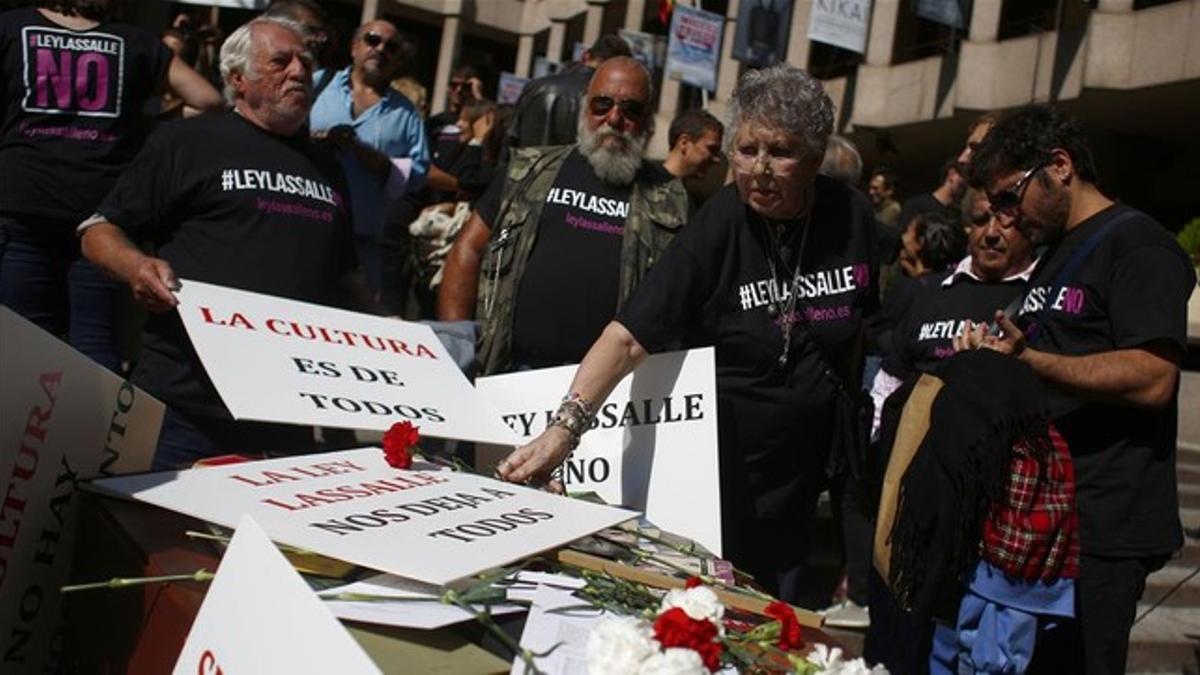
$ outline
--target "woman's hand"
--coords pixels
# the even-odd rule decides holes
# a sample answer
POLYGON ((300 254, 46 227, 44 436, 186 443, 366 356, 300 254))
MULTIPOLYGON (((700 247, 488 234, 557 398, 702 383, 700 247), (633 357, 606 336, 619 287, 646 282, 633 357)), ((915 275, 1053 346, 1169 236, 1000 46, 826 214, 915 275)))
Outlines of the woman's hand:
POLYGON ((562 484, 552 478, 553 473, 566 459, 571 451, 570 433, 562 427, 551 426, 531 442, 516 449, 496 466, 500 477, 506 481, 544 487, 553 492, 561 494, 563 490, 562 484))

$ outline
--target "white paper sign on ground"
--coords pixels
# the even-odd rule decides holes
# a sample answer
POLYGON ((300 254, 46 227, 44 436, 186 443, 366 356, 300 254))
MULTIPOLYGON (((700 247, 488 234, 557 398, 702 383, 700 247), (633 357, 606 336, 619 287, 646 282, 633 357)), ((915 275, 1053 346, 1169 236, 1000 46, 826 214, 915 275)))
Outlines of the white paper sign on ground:
POLYGON ((182 279, 178 309, 186 330, 219 394, 234 418, 345 428, 385 430, 398 421, 408 420, 421 427, 422 435, 494 443, 513 442, 512 433, 487 408, 429 326, 305 303, 182 279))
POLYGON ((379 669, 287 561, 250 516, 242 518, 225 553, 174 668, 175 675, 229 673, 381 673, 379 669))
MULTIPOLYGON (((441 588, 401 577, 383 574, 345 585, 321 591, 320 596, 327 598, 348 594, 378 598, 393 598, 394 600, 347 601, 325 599, 324 604, 339 619, 375 624, 420 629, 434 629, 457 623, 474 620, 474 616, 458 606, 440 603, 441 588)), ((488 606, 488 610, 496 616, 526 611, 524 606, 512 604, 497 604, 488 606)))
POLYGON ((812 4, 808 36, 810 40, 832 45, 860 53, 864 53, 871 19, 871 0, 819 0, 812 4))
POLYGON ((378 447, 103 480, 95 484, 97 489, 130 497, 228 527, 234 526, 244 514, 252 515, 273 540, 373 569, 434 584, 446 583, 544 551, 637 516, 632 512, 564 497, 471 474, 451 472, 426 463, 408 471, 388 467, 378 447))
POLYGON ((76 522, 75 480, 149 469, 164 412, 162 404, 8 309, 0 305, 0 494, 3 500, 0 506, 0 672, 58 671, 63 664, 56 661, 60 646, 55 643, 60 614, 59 587, 68 580, 76 522))
MULTIPOLYGON (((580 445, 565 462, 561 478, 569 491, 594 491, 609 503, 643 511, 652 524, 695 540, 717 555, 721 553, 720 495, 714 353, 712 348, 652 355, 632 374, 620 382, 598 412, 596 426, 583 435, 580 445)), ((577 370, 576 365, 479 378, 476 386, 525 443, 543 431, 577 370)), ((481 448, 477 456, 481 467, 490 468, 512 448, 481 448)))
MULTIPOLYGON (((573 591, 542 585, 538 585, 519 643, 522 648, 534 653, 543 653, 554 648, 550 654, 534 660, 539 672, 560 675, 584 675, 588 673, 586 651, 588 635, 608 613, 600 609, 574 609, 585 603, 573 595, 573 591)), ((518 657, 514 657, 510 675, 522 675, 526 672, 524 662, 518 657)))

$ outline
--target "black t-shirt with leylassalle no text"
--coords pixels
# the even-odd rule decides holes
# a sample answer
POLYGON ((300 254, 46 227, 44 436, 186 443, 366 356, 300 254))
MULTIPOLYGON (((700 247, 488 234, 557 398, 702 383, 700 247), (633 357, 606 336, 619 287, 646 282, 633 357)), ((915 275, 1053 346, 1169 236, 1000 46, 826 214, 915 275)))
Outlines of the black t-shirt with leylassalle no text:
MULTIPOLYGON (((152 243, 154 254, 169 262, 178 277, 324 305, 336 304, 339 280, 357 267, 343 176, 335 158, 313 146, 305 134, 289 138, 273 135, 234 113, 204 116, 165 125, 154 134, 100 206, 97 213, 127 231, 132 239, 152 243)), ((184 412, 212 417, 229 417, 196 358, 176 312, 151 315, 146 325, 141 356, 133 380, 152 394, 184 412)))
POLYGON ((0 61, 4 74, 0 86, 0 103, 3 107, 3 129, 0 138, 0 213, 34 215, 56 220, 71 228, 90 215, 145 140, 145 124, 140 115, 144 102, 164 80, 172 54, 154 34, 136 27, 104 22, 92 29, 75 31, 52 22, 32 6, 0 14, 0 61))
POLYGON ((1020 279, 986 283, 963 273, 952 272, 948 286, 944 274, 921 290, 892 333, 892 345, 883 358, 882 368, 895 377, 903 379, 917 372, 929 372, 943 360, 954 354, 953 339, 964 331, 966 321, 991 323, 997 310, 1003 310, 1021 294, 1024 284, 1020 279))
POLYGON ((817 175, 807 238, 803 246, 799 291, 792 318, 801 324, 793 328, 791 350, 785 367, 778 364, 784 344, 777 312, 769 307, 786 305, 792 278, 774 280, 766 256, 765 228, 740 198, 734 185, 718 191, 674 240, 616 318, 651 352, 671 348, 680 342, 690 347, 715 345, 723 499, 727 519, 794 517, 801 492, 821 482, 830 449, 836 384, 825 372, 828 363, 844 381, 853 382, 861 364, 850 364, 863 327, 864 315, 877 309, 877 267, 873 211, 864 195, 834 180, 817 175))
MULTIPOLYGON (((521 366, 545 367, 579 362, 616 312, 619 297, 620 257, 632 186, 612 186, 597 178, 586 158, 577 150, 572 150, 564 160, 543 205, 534 243, 515 296, 513 324, 513 362, 521 366)), ((497 189, 491 188, 478 207, 482 218, 492 224, 499 210, 497 189)))
MULTIPOLYGON (((1196 280, 1192 265, 1174 239, 1153 218, 1117 203, 1079 224, 1043 256, 1025 292, 1019 320, 1030 337, 1030 348, 1056 354, 1082 356, 1155 344, 1180 353, 1186 349, 1186 306, 1196 280), (1095 235, 1099 242, 1065 280, 1060 273, 1076 251, 1095 235)), ((1051 387, 1052 416, 1070 448, 1075 466, 1082 553, 1103 556, 1138 556, 1168 553, 1182 546, 1175 473, 1178 391, 1165 406, 1151 409, 1087 399, 1051 387)))

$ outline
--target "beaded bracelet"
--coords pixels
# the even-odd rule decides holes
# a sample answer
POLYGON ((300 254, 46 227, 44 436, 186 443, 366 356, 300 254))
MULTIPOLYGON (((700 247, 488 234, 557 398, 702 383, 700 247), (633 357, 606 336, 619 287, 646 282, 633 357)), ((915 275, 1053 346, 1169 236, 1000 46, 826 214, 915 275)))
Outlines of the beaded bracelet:
POLYGON ((582 434, 589 428, 593 417, 590 404, 583 397, 576 393, 571 393, 563 399, 558 409, 548 425, 564 428, 569 434, 570 447, 572 451, 579 444, 582 434))

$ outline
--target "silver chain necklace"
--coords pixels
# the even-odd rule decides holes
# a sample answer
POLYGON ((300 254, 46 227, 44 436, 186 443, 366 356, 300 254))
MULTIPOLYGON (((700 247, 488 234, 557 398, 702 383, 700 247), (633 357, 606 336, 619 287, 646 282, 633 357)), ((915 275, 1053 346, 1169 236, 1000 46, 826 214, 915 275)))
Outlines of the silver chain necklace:
POLYGON ((811 221, 812 189, 811 184, 807 190, 805 207, 799 218, 791 226, 780 227, 759 216, 769 248, 765 255, 775 290, 787 289, 787 296, 781 307, 777 298, 771 297, 767 308, 769 317, 775 319, 780 328, 783 340, 783 348, 777 362, 779 367, 785 367, 789 358, 793 328, 800 320, 796 313, 804 255, 811 221), (791 280, 790 287, 785 287, 778 273, 777 262, 787 272, 787 259, 791 257, 787 246, 783 241, 783 231, 790 230, 794 232, 796 228, 801 228, 800 240, 794 268, 790 273, 791 280))

